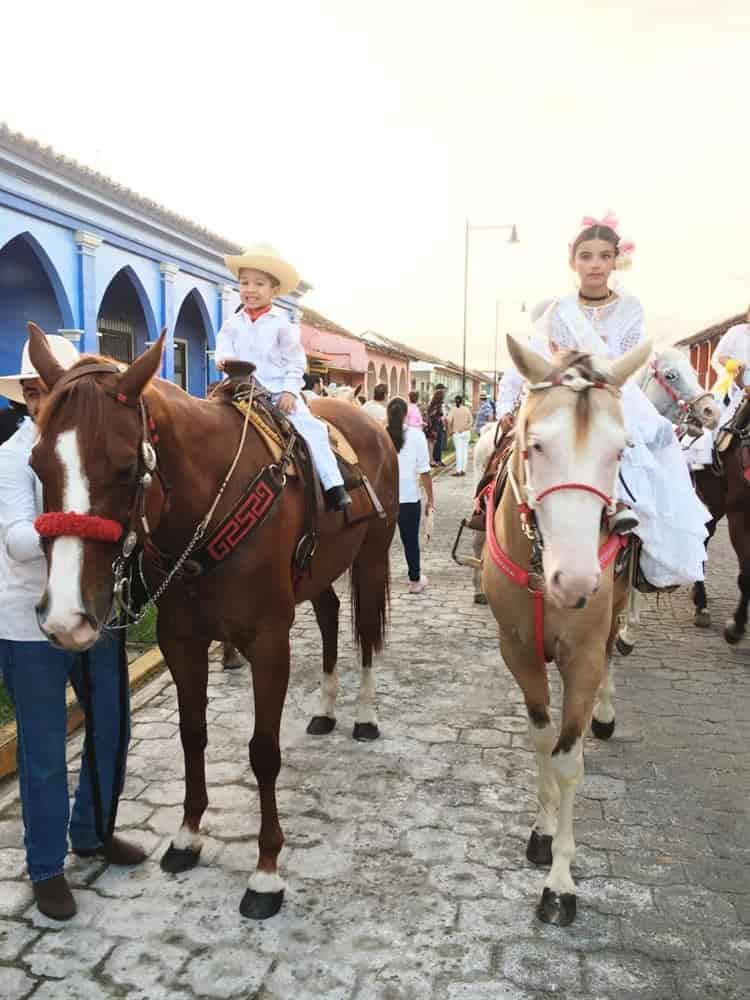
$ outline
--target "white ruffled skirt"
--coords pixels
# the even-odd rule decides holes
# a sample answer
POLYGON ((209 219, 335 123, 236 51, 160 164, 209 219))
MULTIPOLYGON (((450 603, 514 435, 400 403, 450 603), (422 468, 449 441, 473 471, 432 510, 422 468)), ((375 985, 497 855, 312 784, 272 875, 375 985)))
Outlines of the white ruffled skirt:
POLYGON ((660 415, 640 389, 631 382, 623 387, 622 400, 626 429, 632 443, 623 456, 618 484, 618 499, 632 506, 641 522, 635 532, 642 541, 641 568, 648 581, 655 587, 686 585, 704 578, 706 523, 712 518, 694 491, 685 459, 671 423, 660 415))

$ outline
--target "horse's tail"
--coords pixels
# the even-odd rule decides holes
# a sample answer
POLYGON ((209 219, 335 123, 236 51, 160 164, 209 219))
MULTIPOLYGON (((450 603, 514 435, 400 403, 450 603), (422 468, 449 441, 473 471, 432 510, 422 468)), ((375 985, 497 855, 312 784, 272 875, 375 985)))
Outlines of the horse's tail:
POLYGON ((360 648, 364 664, 368 661, 372 653, 381 651, 384 645, 390 606, 390 573, 388 544, 379 544, 374 538, 368 546, 369 535, 353 562, 350 572, 350 588, 353 636, 360 648))

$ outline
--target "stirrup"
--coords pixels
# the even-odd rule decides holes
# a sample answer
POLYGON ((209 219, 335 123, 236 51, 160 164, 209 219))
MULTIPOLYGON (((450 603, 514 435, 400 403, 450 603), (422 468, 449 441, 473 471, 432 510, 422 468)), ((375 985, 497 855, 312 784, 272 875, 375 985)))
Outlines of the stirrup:
POLYGON ((628 507, 623 507, 610 516, 608 522, 610 531, 617 534, 622 535, 632 533, 638 527, 640 522, 638 517, 632 509, 628 507))

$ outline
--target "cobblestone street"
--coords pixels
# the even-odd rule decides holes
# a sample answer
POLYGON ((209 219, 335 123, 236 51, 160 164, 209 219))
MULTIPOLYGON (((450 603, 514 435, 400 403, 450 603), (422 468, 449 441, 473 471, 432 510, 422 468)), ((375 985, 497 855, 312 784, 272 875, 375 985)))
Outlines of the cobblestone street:
MULTIPOLYGON (((750 981, 750 641, 730 649, 720 632, 735 598, 735 564, 723 526, 714 545, 709 580, 714 627, 696 631, 685 593, 648 604, 637 652, 617 664, 617 729, 610 743, 586 742, 586 778, 576 802, 578 920, 567 930, 540 924, 533 913, 545 874, 527 863, 524 852, 535 803, 535 773, 520 693, 500 661, 490 610, 472 603, 471 574, 449 560, 458 520, 470 504, 471 480, 443 476, 436 483, 436 538, 424 552, 429 588, 423 595, 408 595, 401 545, 393 545, 392 629, 386 653, 376 661, 381 740, 368 745, 350 739, 359 676, 349 633, 348 601, 343 600, 338 727, 327 737, 307 737, 304 727, 316 709, 321 646, 311 607, 301 608, 294 628, 292 678, 283 721, 279 803, 286 842, 280 864, 288 885, 282 912, 264 924, 248 923, 237 911, 248 873, 255 867, 259 808, 246 748, 251 731, 248 668, 224 673, 214 661, 210 678, 208 772, 210 801, 200 866, 175 878, 161 872, 158 860, 180 825, 183 769, 174 686, 164 673, 136 694, 127 784, 117 823, 151 851, 147 863, 133 872, 72 859, 68 869, 79 905, 79 915, 62 928, 37 914, 24 873, 23 832, 14 777, 0 787, 0 997, 6 1000, 229 998, 363 1000, 533 1000, 552 995, 574 1000, 748 1000, 750 981)), ((80 735, 69 744, 74 762, 80 753, 80 735)))

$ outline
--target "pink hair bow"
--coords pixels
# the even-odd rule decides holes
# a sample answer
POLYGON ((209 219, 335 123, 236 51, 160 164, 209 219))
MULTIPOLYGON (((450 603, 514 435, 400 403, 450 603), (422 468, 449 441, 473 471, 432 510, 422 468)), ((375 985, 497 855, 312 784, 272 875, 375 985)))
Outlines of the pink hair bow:
POLYGON ((619 219, 617 215, 610 210, 600 219, 590 216, 584 216, 581 222, 581 228, 584 229, 594 226, 607 226, 616 232, 619 224, 619 219))

